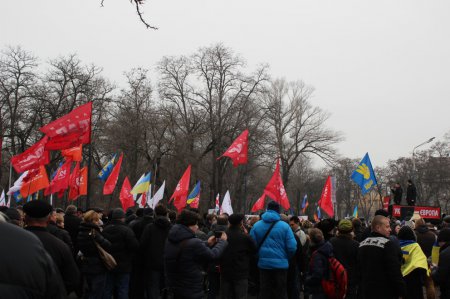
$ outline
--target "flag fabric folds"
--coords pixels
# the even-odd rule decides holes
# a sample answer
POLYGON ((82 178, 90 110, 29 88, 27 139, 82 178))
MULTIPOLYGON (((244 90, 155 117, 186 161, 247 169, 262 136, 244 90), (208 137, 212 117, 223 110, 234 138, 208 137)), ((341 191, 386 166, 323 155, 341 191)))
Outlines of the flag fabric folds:
POLYGON ((7 195, 13 195, 18 192, 20 193, 20 190, 23 184, 23 181, 26 176, 27 178, 28 172, 29 171, 26 171, 20 175, 18 179, 14 182, 13 186, 10 187, 7 193, 7 195))
POLYGON ((81 162, 82 160, 82 144, 78 145, 80 146, 77 146, 70 148, 62 150, 61 151, 62 156, 65 157, 66 160, 71 160, 77 162, 81 162))
POLYGON ((131 193, 131 185, 127 175, 124 180, 122 186, 119 198, 123 209, 125 212, 128 208, 136 206, 134 201, 133 196, 131 193))
POLYGON ((49 182, 47 174, 45 167, 42 164, 40 167, 32 171, 29 171, 26 177, 23 178, 23 183, 20 189, 20 192, 23 198, 27 197, 32 194, 42 189, 44 189, 48 187, 49 186, 49 182))
POLYGON ((252 207, 251 210, 251 212, 256 212, 260 210, 263 210, 265 205, 265 198, 266 196, 264 192, 261 196, 255 203, 252 207))
POLYGON ((321 208, 326 212, 329 217, 333 217, 334 215, 334 209, 332 201, 332 189, 331 176, 328 176, 328 177, 325 184, 323 188, 321 197, 318 203, 319 207, 321 208))
POLYGON ((351 215, 355 218, 358 218, 358 207, 356 204, 354 208, 353 215, 351 215))
POLYGON ((147 173, 149 174, 143 174, 131 191, 132 194, 141 194, 148 191, 150 184, 151 176, 151 172, 147 173))
POLYGON ((187 200, 189 186, 191 170, 191 165, 189 165, 178 183, 174 192, 172 196, 170 197, 169 202, 173 199, 174 199, 174 205, 177 209, 178 213, 179 212, 186 206, 186 198, 187 200))
POLYGON ((88 170, 87 165, 80 170, 79 193, 79 195, 87 195, 88 179, 88 170))
POLYGON ((360 186, 363 195, 370 191, 377 183, 375 175, 368 153, 366 153, 364 157, 359 164, 356 170, 352 173, 351 178, 354 182, 360 186))
POLYGON ((165 180, 158 190, 154 195, 152 199, 151 200, 151 205, 149 204, 150 207, 154 209, 159 202, 160 201, 163 199, 165 187, 165 180))
POLYGON ((37 168, 41 165, 45 165, 45 164, 49 163, 49 152, 45 150, 45 146, 48 141, 48 137, 44 136, 41 140, 37 142, 22 153, 14 156, 11 159, 11 163, 14 168, 16 172, 21 173, 27 170, 37 168))
POLYGON ((3 190, 0 197, 0 206, 7 206, 5 194, 4 190, 3 190))
POLYGON ((230 147, 226 150, 224 154, 217 159, 219 159, 223 157, 227 157, 231 158, 233 162, 233 166, 236 167, 241 164, 246 164, 248 160, 248 133, 249 133, 248 129, 247 129, 240 134, 233 142, 230 147))
POLYGON ((76 146, 80 144, 86 144, 90 143, 92 106, 92 102, 87 103, 74 109, 69 113, 44 126, 40 128, 41 132, 47 135, 50 139, 46 146, 47 150, 65 149, 76 146))
POLYGON ((282 181, 280 170, 280 166, 279 159, 277 161, 276 167, 271 179, 270 180, 266 186, 264 190, 264 193, 269 197, 280 204, 287 211, 290 207, 289 198, 288 200, 287 194, 282 181))
POLYGON ((119 158, 111 173, 107 179, 104 185, 103 189, 103 193, 104 195, 108 195, 112 194, 114 190, 118 180, 118 178, 120 171, 121 166, 123 157, 123 153, 122 153, 119 158))
POLYGON ((303 215, 304 213, 305 215, 306 210, 309 205, 307 197, 307 195, 305 194, 303 199, 301 207, 303 215))
POLYGON ((99 173, 97 177, 103 181, 106 181, 112 170, 114 166, 115 160, 117 156, 117 154, 114 154, 110 161, 108 161, 108 162, 99 173))
POLYGON ((187 199, 187 204, 188 204, 193 208, 198 208, 200 197, 200 189, 201 191, 200 184, 201 184, 200 181, 198 181, 194 188, 188 196, 187 199))
POLYGON ((227 193, 226 191, 224 198, 222 202, 221 209, 221 214, 225 213, 229 215, 232 215, 233 213, 233 211, 231 203, 231 199, 229 191, 227 189, 227 193))
POLYGON ((70 161, 71 160, 67 161, 57 169, 56 173, 51 182, 48 188, 47 187, 44 193, 45 196, 58 192, 61 190, 65 190, 69 187, 70 171, 72 162, 70 161))
POLYGON ((77 162, 70 176, 69 185, 69 192, 68 199, 70 200, 74 200, 78 198, 80 194, 79 195, 80 179, 80 162, 77 162))
POLYGON ((215 200, 215 209, 216 215, 220 210, 220 194, 218 193, 215 200))

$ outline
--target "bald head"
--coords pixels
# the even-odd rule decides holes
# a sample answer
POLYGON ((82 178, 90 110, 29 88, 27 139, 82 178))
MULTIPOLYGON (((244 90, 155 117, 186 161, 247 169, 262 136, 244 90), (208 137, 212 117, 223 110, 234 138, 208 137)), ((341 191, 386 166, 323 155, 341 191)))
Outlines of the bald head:
POLYGON ((376 232, 381 234, 385 236, 385 237, 389 237, 390 235, 391 230, 389 220, 390 219, 384 216, 378 215, 373 218, 371 225, 372 232, 376 232))

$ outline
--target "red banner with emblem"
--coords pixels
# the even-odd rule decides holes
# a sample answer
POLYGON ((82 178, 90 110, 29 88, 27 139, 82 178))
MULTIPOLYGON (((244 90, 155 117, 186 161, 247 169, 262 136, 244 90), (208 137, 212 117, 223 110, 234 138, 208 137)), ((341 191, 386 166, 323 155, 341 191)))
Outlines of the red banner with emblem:
MULTIPOLYGON (((440 207, 420 206, 415 206, 414 208, 414 212, 419 214, 422 218, 429 219, 440 219, 441 217, 441 211, 440 207)), ((400 217, 401 215, 401 208, 405 206, 396 205, 392 205, 392 216, 396 217, 400 217)))

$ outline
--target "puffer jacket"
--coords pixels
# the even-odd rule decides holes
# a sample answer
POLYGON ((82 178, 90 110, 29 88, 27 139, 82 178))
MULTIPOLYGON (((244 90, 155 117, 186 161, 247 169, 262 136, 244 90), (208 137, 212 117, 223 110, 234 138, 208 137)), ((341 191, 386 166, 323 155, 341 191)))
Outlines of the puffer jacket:
POLYGON ((195 237, 194 232, 184 225, 176 224, 170 229, 164 252, 164 262, 168 286, 172 289, 175 294, 184 298, 200 298, 204 295, 203 280, 204 278, 202 266, 206 263, 211 262, 220 258, 228 244, 225 240, 219 240, 213 248, 209 248, 205 242, 195 237))
POLYGON ((262 269, 288 269, 289 265, 289 260, 295 253, 297 248, 297 244, 292 231, 288 224, 283 221, 280 221, 280 216, 276 211, 268 210, 262 215, 262 219, 255 224, 250 232, 250 235, 255 241, 258 247, 259 246, 264 236, 273 222, 276 222, 272 229, 259 250, 258 267, 262 269))
POLYGON ((83 256, 81 260, 81 272, 88 274, 100 274, 106 272, 107 270, 99 256, 98 250, 94 242, 94 240, 104 249, 109 252, 110 251, 111 243, 106 239, 102 235, 98 226, 94 224, 90 223, 86 223, 82 222, 80 225, 77 240, 79 249, 83 256))

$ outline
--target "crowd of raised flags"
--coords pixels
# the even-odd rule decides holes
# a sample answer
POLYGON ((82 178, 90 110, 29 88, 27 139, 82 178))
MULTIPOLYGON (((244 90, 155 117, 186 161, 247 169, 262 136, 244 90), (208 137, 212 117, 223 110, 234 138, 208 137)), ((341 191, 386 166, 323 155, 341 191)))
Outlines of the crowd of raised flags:
MULTIPOLYGON (((81 167, 83 160, 82 150, 84 144, 89 144, 91 140, 91 127, 92 101, 75 109, 68 114, 40 128, 41 132, 45 134, 43 138, 23 152, 11 158, 11 164, 20 176, 9 189, 7 194, 18 202, 25 198, 32 199, 32 195, 37 196, 39 190, 44 189, 44 196, 57 194, 60 199, 68 189, 68 200, 75 200, 80 196, 88 194, 88 166, 81 167), (50 151, 59 150, 64 160, 60 162, 58 167, 52 174, 49 181, 45 166, 49 163, 50 151)), ((164 198, 165 181, 157 192, 151 182, 151 172, 143 174, 132 188, 128 176, 124 178, 119 196, 121 204, 124 209, 132 207, 137 204, 141 207, 153 207, 164 198)), ((290 203, 282 179, 280 168, 280 159, 277 159, 275 169, 261 196, 251 208, 251 212, 257 212, 265 208, 266 197, 277 202, 286 210, 290 210, 290 203)), ((179 212, 188 205, 194 208, 199 208, 201 189, 199 180, 189 193, 191 170, 191 165, 188 165, 169 200, 179 212)), ((104 196, 113 194, 117 184, 122 163, 124 158, 123 153, 113 155, 98 174, 98 178, 104 182, 103 191, 104 196)), ((368 153, 366 154, 350 178, 360 186, 363 195, 370 191, 377 183, 368 153)), ((245 129, 234 141, 219 159, 226 157, 231 159, 234 167, 248 163, 248 141, 249 131, 245 129)), ((321 219, 321 209, 331 218, 335 213, 335 195, 333 177, 329 176, 326 181, 313 218, 321 219)), ((214 208, 218 213, 219 210, 232 212, 231 196, 227 190, 220 208, 220 194, 217 195, 214 208)), ((309 205, 307 195, 305 195, 300 209, 305 215, 309 205)), ((3 196, 0 200, 0 204, 10 205, 10 201, 3 196)), ((356 205, 354 215, 358 214, 356 205)))

